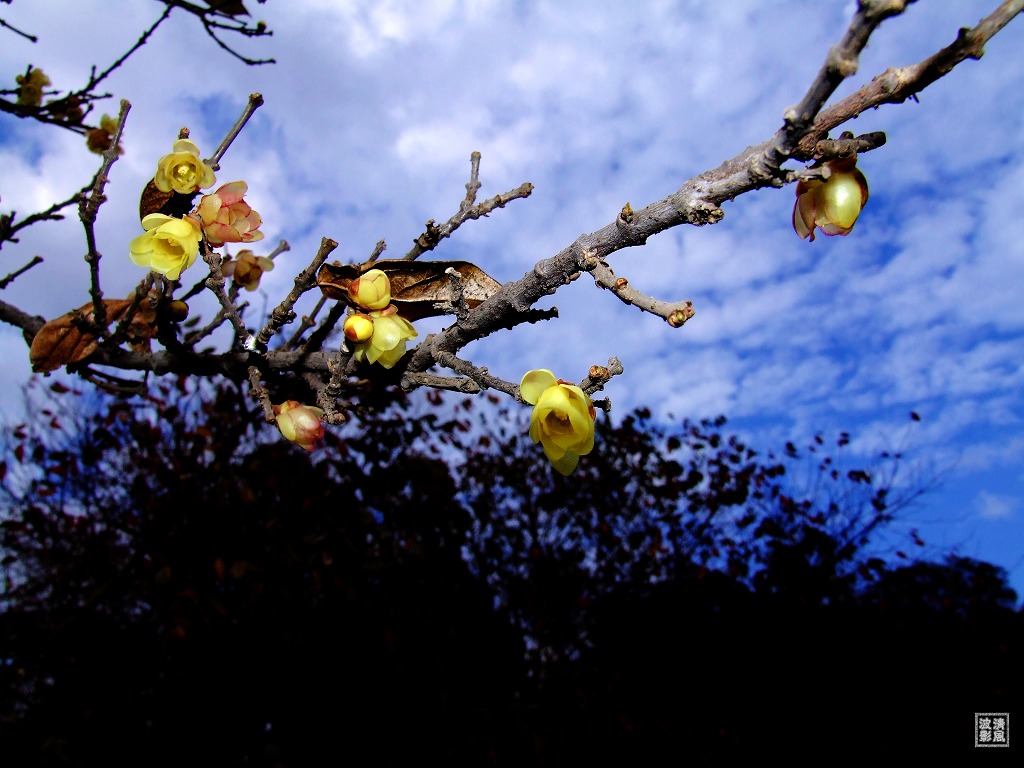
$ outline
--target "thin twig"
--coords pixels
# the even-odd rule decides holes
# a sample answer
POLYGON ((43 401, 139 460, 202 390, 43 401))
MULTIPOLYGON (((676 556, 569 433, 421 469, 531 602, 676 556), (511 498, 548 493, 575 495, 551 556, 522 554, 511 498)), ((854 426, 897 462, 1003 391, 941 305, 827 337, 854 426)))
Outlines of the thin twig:
POLYGON ((260 331, 255 340, 256 349, 265 350, 270 339, 285 325, 293 321, 295 317, 293 309, 294 305, 303 294, 316 286, 316 276, 319 269, 333 250, 338 247, 338 242, 328 238, 323 238, 318 252, 309 266, 294 278, 294 286, 285 299, 273 310, 270 320, 264 328, 260 331))
POLYGON ((220 168, 219 162, 232 143, 258 108, 265 103, 261 93, 251 93, 242 113, 228 132, 224 139, 210 158, 203 161, 216 171, 220 168))
POLYGON ((110 169, 119 156, 118 146, 131 104, 122 98, 116 127, 110 146, 102 154, 103 162, 94 180, 90 193, 81 199, 79 207, 79 214, 85 230, 88 249, 85 258, 90 267, 90 295, 92 299, 94 322, 101 333, 105 333, 106 325, 106 310, 100 285, 99 266, 101 255, 97 248, 94 227, 99 208, 105 200, 104 191, 110 169))
POLYGON ((27 39, 33 43, 38 43, 38 37, 30 34, 29 34, 13 26, 2 19, 0 19, 0 26, 9 30, 27 39))
POLYGON ((57 213, 74 204, 79 204, 83 198, 93 186, 96 178, 91 183, 74 194, 66 200, 52 205, 46 210, 32 214, 15 223, 16 212, 13 211, 9 214, 0 216, 0 249, 5 241, 18 242, 14 235, 22 229, 44 220, 62 221, 64 216, 57 213))
POLYGON ((238 310, 231 301, 224 289, 225 279, 222 272, 221 257, 206 246, 205 240, 202 244, 202 254, 209 267, 210 272, 206 280, 206 287, 214 293, 221 305, 223 314, 232 324, 235 330, 235 345, 240 344, 247 349, 253 350, 253 337, 242 320, 238 310))
POLYGON ((437 363, 471 379, 483 388, 489 388, 497 390, 518 398, 518 386, 512 383, 490 374, 486 367, 478 367, 467 361, 458 358, 453 354, 445 352, 439 352, 436 357, 437 363))
POLYGON ((147 43, 148 39, 155 31, 170 15, 171 7, 168 6, 158 19, 144 32, 132 47, 98 76, 92 76, 86 86, 75 94, 80 97, 90 93, 113 72, 121 66, 135 52, 147 43))
POLYGON ((375 262, 383 253, 386 249, 386 243, 384 239, 378 241, 373 251, 367 261, 369 263, 375 262))
POLYGON ((26 264, 0 280, 0 290, 4 289, 19 276, 44 261, 42 257, 36 255, 26 264))
POLYGON ((662 317, 674 328, 680 327, 695 314, 691 301, 668 302, 655 299, 633 288, 625 277, 617 277, 611 268, 604 262, 599 262, 590 270, 595 283, 600 287, 610 291, 626 304, 636 306, 642 311, 662 317))
POLYGON ((303 315, 299 327, 287 341, 282 346, 283 349, 293 349, 306 331, 315 326, 317 316, 325 304, 327 300, 326 296, 321 295, 317 303, 312 311, 309 315, 303 315))
POLYGON ((151 271, 136 287, 127 311, 119 322, 109 340, 112 345, 120 345, 127 336, 127 332, 142 301, 148 294, 155 281, 157 273, 151 271))
POLYGON ((268 391, 261 383, 261 374, 259 369, 253 365, 248 367, 248 377, 250 384, 250 393, 260 404, 263 410, 265 419, 267 423, 276 423, 276 417, 272 403, 268 391))
POLYGON ((477 193, 482 186, 479 180, 479 172, 481 156, 477 150, 471 154, 471 179, 465 184, 467 192, 457 211, 444 225, 437 226, 432 218, 426 224, 426 230, 414 240, 414 247, 401 258, 411 260, 436 247, 440 241, 448 237, 466 221, 470 219, 476 219, 486 216, 496 208, 500 208, 512 200, 528 197, 532 193, 533 185, 527 182, 512 190, 489 199, 480 204, 475 204, 477 193))

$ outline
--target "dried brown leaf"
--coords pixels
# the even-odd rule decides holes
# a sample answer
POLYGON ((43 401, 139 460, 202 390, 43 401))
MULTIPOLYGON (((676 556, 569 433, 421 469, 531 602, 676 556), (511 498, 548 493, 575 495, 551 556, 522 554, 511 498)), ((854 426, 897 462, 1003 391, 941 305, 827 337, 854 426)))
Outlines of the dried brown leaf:
MULTIPOLYGON (((94 318, 92 302, 47 323, 36 333, 30 348, 30 359, 33 370, 37 372, 49 372, 71 363, 77 362, 87 357, 96 349, 98 342, 94 335, 80 330, 78 318, 84 318, 85 322, 92 322, 94 318)), ((115 299, 108 299, 104 301, 108 323, 122 319, 130 304, 131 300, 115 299)))
POLYGON ((206 0, 207 5, 212 9, 227 16, 248 15, 248 12, 241 0, 206 0))
POLYGON ((348 288, 352 281, 359 276, 360 272, 358 265, 343 265, 336 262, 323 264, 317 275, 317 283, 324 295, 328 298, 340 301, 349 302, 348 288))
POLYGON ((140 197, 139 210, 140 220, 153 213, 160 213, 177 218, 187 214, 193 209, 193 202, 199 191, 187 195, 178 193, 174 191, 164 192, 157 188, 154 181, 150 178, 140 197))
POLYGON ((371 269, 380 269, 388 275, 391 286, 392 301, 397 307, 401 316, 410 320, 451 313, 450 305, 457 301, 458 295, 446 271, 450 268, 461 274, 460 285, 468 306, 472 309, 500 290, 501 284, 475 265, 464 261, 433 261, 382 260, 359 265, 325 264, 318 274, 318 284, 326 297, 350 303, 348 288, 352 281, 361 274, 371 269))

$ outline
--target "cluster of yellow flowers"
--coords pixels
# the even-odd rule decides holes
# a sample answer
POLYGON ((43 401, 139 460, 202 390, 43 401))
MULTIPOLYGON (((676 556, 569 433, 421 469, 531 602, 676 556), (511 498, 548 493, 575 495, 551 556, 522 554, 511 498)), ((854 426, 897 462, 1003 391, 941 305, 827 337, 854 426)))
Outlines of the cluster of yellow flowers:
MULTIPOLYGON (((150 213, 141 220, 145 233, 130 241, 129 255, 133 262, 164 275, 171 280, 178 280, 182 271, 191 266, 198 256, 200 241, 205 237, 207 243, 215 247, 230 242, 250 243, 261 240, 264 235, 259 229, 262 223, 261 217, 243 199, 248 187, 243 180, 222 185, 213 193, 205 195, 189 215, 178 218, 159 213, 150 213)), ((189 139, 180 139, 173 144, 172 152, 160 159, 152 182, 160 192, 189 196, 201 189, 212 187, 216 180, 213 169, 201 160, 198 147, 189 139)), ((244 250, 226 275, 235 274, 238 282, 249 290, 254 290, 262 273, 273 268, 270 259, 254 256, 244 250), (250 254, 243 269, 239 269, 245 253, 250 254)))
POLYGON ((408 340, 418 335, 412 324, 397 314, 398 309, 391 301, 391 290, 390 281, 386 273, 379 269, 371 269, 352 282, 348 289, 351 300, 366 312, 355 312, 346 319, 343 329, 346 339, 355 344, 353 355, 356 360, 379 364, 386 369, 392 368, 406 352, 408 340))
MULTIPOLYGON (((196 260, 201 239, 216 247, 228 242, 253 242, 262 239, 260 216, 243 199, 248 187, 243 180, 225 184, 212 194, 204 195, 191 214, 178 218, 152 212, 141 220, 145 233, 132 240, 129 253, 133 261, 175 280, 196 260)), ((520 382, 520 395, 533 406, 529 434, 534 443, 540 443, 554 469, 566 477, 576 470, 580 457, 594 450, 595 409, 590 397, 575 385, 556 378, 550 370, 542 369, 528 371, 520 382)), ((350 313, 343 326, 345 338, 354 344, 354 359, 392 369, 407 351, 407 342, 418 335, 412 324, 400 316, 392 300, 390 279, 382 269, 370 269, 348 285, 349 299, 358 308, 350 313)), ((868 185, 854 158, 829 161, 825 178, 798 182, 792 223, 800 238, 814 240, 816 228, 828 235, 848 235, 868 198, 868 185)), ((198 147, 188 139, 179 139, 171 152, 160 159, 153 182, 160 191, 191 195, 216 183, 213 170, 200 159, 198 147)), ((278 428, 285 437, 310 452, 324 435, 323 410, 291 400, 273 407, 278 428)), ((272 269, 273 261, 243 249, 235 260, 226 259, 222 271, 247 290, 255 290, 263 273, 272 269)), ((22 86, 43 88, 42 77, 22 86)))
POLYGON ((24 106, 33 106, 38 107, 42 103, 43 89, 52 84, 51 80, 41 69, 33 67, 24 75, 16 76, 18 98, 17 103, 24 106))

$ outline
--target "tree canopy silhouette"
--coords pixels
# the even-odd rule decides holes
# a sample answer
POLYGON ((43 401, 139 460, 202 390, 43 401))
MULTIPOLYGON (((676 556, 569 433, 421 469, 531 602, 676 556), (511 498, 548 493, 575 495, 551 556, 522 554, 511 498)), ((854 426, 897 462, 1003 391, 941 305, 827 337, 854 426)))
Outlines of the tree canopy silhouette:
POLYGON ((338 754, 372 754, 384 766, 432 755, 456 764, 571 764, 588 756, 684 754, 698 762, 750 757, 767 749, 807 754, 836 748, 878 756, 947 752, 969 744, 972 712, 1008 710, 1020 691, 1020 616, 1001 569, 963 558, 893 565, 877 553, 895 505, 914 490, 883 486, 883 465, 832 472, 843 460, 816 441, 813 454, 789 445, 779 456, 758 452, 724 430, 724 420, 664 428, 639 411, 616 426, 601 418, 598 429, 614 449, 590 456, 570 482, 536 461, 515 416, 489 403, 437 399, 429 409, 399 400, 328 436, 323 450, 311 455, 255 433, 234 388, 200 389, 182 379, 146 403, 107 401, 88 414, 69 393, 56 396, 49 422, 14 433, 4 466, 4 743, 18 764, 177 763, 202 748, 209 759, 232 764, 288 765, 338 754), (802 494, 790 471, 810 455, 821 469, 813 495, 802 494), (862 499, 862 505, 830 510, 828 498, 862 499), (895 692, 902 703, 894 712, 885 702, 895 692), (884 726, 887 711, 904 726, 884 726))

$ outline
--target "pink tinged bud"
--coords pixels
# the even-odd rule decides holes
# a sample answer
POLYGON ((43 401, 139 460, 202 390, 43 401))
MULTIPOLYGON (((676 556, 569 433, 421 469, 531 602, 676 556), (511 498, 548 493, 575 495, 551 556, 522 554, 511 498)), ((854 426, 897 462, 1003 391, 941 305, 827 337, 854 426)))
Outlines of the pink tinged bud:
POLYGON ((830 175, 824 180, 799 181, 796 190, 797 200, 794 206, 793 217, 793 227, 801 238, 814 240, 816 227, 827 235, 846 235, 851 231, 869 195, 866 179, 860 170, 856 168, 856 158, 828 162, 830 175))
POLYGON ((294 400, 290 400, 274 407, 277 425, 282 434, 289 440, 310 452, 314 450, 316 441, 324 437, 324 430, 321 420, 324 411, 319 408, 303 405, 294 400))
POLYGON ((366 315, 360 314, 353 314, 348 317, 344 324, 344 334, 349 341, 357 343, 367 341, 372 337, 374 330, 374 324, 372 319, 366 315))
POLYGON ((390 281, 386 273, 379 269, 371 269, 352 282, 349 287, 349 294, 353 302, 362 307, 369 310, 383 310, 391 303, 391 290, 390 281))
POLYGON ((259 231, 262 221, 261 216, 242 199, 248 188, 244 181, 237 181, 223 185, 214 193, 202 197, 196 211, 202 221, 204 233, 212 246, 219 246, 229 242, 256 242, 265 236, 259 231))

